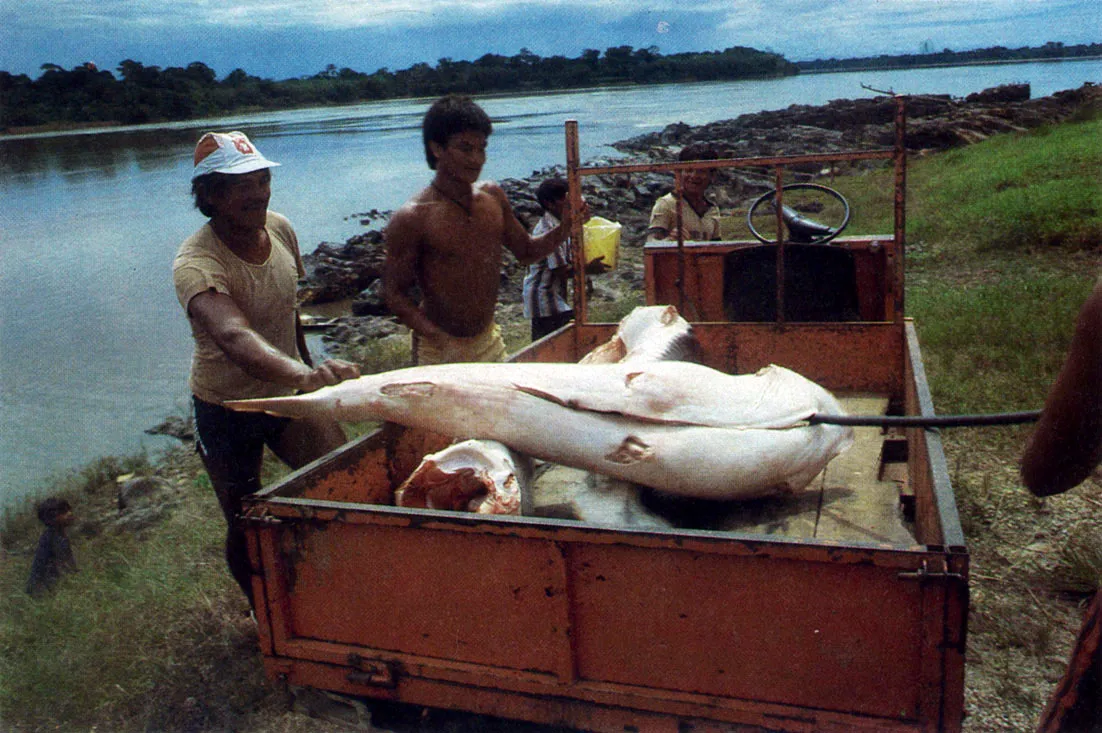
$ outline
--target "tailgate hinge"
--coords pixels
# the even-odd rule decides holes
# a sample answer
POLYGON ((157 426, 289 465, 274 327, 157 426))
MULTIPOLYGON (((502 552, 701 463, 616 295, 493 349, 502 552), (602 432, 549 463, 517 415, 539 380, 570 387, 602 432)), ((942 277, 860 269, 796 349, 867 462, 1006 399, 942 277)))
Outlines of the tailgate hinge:
POLYGON ((898 573, 898 578, 904 580, 916 580, 920 582, 950 580, 966 581, 965 576, 960 573, 948 571, 943 563, 937 563, 938 567, 930 567, 930 560, 923 560, 921 565, 917 570, 898 573))
POLYGON ((283 524, 283 520, 270 514, 268 508, 264 507, 257 513, 247 513, 242 516, 243 520, 248 523, 269 526, 283 524))

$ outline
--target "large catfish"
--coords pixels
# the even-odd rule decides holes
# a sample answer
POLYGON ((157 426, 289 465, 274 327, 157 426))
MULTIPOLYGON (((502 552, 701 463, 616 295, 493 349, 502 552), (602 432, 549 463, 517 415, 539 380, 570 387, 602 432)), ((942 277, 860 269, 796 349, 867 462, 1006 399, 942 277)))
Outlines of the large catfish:
POLYGON ((843 414, 832 394, 791 370, 771 365, 752 375, 729 375, 702 365, 675 360, 641 363, 583 364, 555 363, 472 363, 422 366, 369 375, 303 395, 227 402, 232 409, 295 417, 324 414, 341 421, 386 420, 456 437, 495 440, 536 458, 611 476, 679 495, 715 499, 739 499, 804 488, 829 460, 852 444, 852 430, 846 426, 808 425, 805 420, 815 413, 843 414))

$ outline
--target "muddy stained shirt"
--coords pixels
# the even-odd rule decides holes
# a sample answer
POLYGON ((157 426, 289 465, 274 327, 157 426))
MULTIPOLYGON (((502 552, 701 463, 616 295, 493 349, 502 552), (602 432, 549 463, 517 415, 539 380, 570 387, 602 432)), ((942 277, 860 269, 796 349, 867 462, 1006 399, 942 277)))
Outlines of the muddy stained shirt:
MULTIPOLYGON (((720 236, 720 209, 709 201, 709 207, 703 215, 698 215, 690 204, 685 202, 682 207, 682 225, 689 235, 688 239, 695 241, 719 240, 720 236)), ((666 230, 669 238, 676 239, 677 227, 677 200, 672 192, 658 199, 653 206, 648 228, 660 228, 666 230)))
MULTIPOLYGON (((182 243, 174 261, 173 274, 178 300, 185 310, 193 297, 210 289, 231 297, 244 314, 250 326, 275 347, 299 360, 296 333, 297 283, 304 272, 296 235, 289 221, 282 215, 269 211, 266 226, 271 243, 271 253, 263 264, 251 264, 241 259, 223 244, 208 223, 182 243)), ((229 359, 208 333, 189 317, 195 344, 189 381, 190 388, 199 399, 215 404, 231 399, 279 396, 293 393, 293 389, 253 378, 229 359)))

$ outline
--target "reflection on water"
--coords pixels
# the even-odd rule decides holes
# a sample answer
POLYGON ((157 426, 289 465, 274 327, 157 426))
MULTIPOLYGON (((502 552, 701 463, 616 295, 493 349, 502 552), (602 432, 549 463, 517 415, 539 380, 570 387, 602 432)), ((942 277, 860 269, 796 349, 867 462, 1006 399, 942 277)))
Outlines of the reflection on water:
MULTIPOLYGON (((429 181, 419 129, 427 100, 405 100, 334 108, 242 115, 222 119, 98 130, 79 134, 30 135, 0 139, 0 289, 0 507, 31 491, 46 473, 78 465, 96 456, 159 447, 172 441, 142 432, 187 404, 186 376, 191 352, 190 334, 171 285, 171 263, 179 242, 204 222, 189 200, 193 142, 207 129, 243 129, 280 168, 274 170, 272 208, 291 217, 306 252, 322 241, 341 241, 363 230, 356 212, 394 209, 429 181)), ((564 160, 563 121, 578 119, 583 159, 615 154, 608 144, 680 121, 693 125, 767 109, 873 95, 862 84, 909 93, 947 93, 960 96, 1002 83, 1030 81, 1036 97, 1102 78, 1102 62, 1081 62, 799 76, 778 80, 595 90, 480 100, 496 124, 484 175, 489 178, 521 177, 564 160)))
POLYGON ((24 176, 36 179, 53 174, 98 175, 108 178, 115 176, 118 170, 136 165, 144 169, 163 165, 165 146, 186 146, 194 144, 192 131, 174 130, 150 130, 118 134, 70 135, 9 140, 0 139, 0 176, 3 176, 5 189, 11 182, 10 175, 18 180, 24 176))

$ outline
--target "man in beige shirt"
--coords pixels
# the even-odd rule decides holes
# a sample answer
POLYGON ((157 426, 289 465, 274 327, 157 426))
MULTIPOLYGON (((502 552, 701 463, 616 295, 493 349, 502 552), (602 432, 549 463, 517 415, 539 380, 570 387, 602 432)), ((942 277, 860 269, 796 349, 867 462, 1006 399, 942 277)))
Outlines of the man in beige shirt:
POLYGON ((340 446, 345 438, 337 422, 325 419, 294 420, 232 411, 222 406, 225 400, 277 396, 310 391, 360 375, 358 366, 334 359, 315 366, 307 350, 297 308, 297 280, 304 274, 297 238, 288 219, 268 209, 273 162, 266 159, 242 132, 205 133, 196 145, 192 186, 196 206, 210 220, 182 244, 172 267, 177 296, 188 317, 195 343, 189 384, 193 393, 197 445, 228 524, 226 555, 231 572, 252 604, 251 576, 244 535, 237 522, 244 497, 260 490, 260 471, 265 445, 292 468, 298 468, 340 446))
MULTIPOLYGON (((713 178, 713 172, 708 169, 696 169, 684 173, 682 179, 681 240, 707 241, 720 239, 720 210, 706 195, 713 178)), ((653 206, 648 229, 648 238, 658 240, 677 239, 678 199, 673 191, 658 199, 653 206)), ((681 162, 718 159, 718 153, 708 144, 693 144, 682 149, 677 159, 681 162)))

